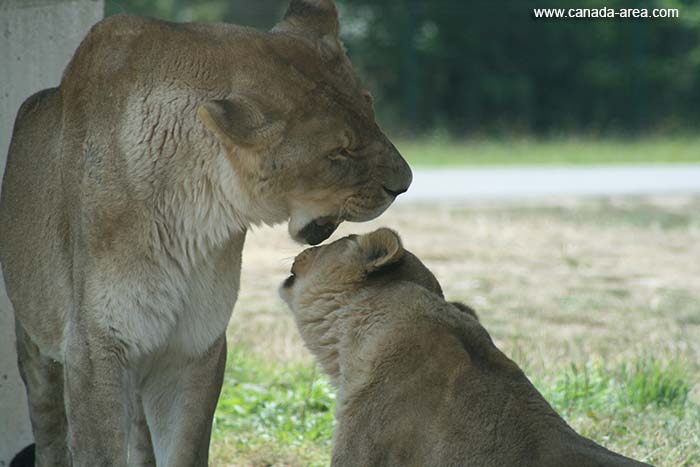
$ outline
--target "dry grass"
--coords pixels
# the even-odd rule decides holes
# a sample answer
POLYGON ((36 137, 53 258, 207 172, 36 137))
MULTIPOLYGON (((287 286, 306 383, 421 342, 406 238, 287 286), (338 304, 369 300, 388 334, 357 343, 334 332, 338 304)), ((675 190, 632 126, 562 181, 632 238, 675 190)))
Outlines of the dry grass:
MULTIPOLYGON (((519 204, 397 205, 372 223, 344 225, 334 237, 373 230, 379 226, 389 226, 401 233, 405 246, 419 256, 437 275, 449 299, 465 301, 478 310, 481 320, 500 347, 522 365, 534 380, 546 384, 550 375, 563 373, 574 364, 580 367, 595 362, 609 368, 643 357, 682 364, 690 390, 689 401, 700 404, 700 200, 680 197, 663 199, 567 200, 544 204, 519 204)), ((311 365, 311 357, 303 347, 292 320, 276 292, 300 247, 290 241, 284 228, 264 228, 249 234, 244 254, 241 292, 229 331, 230 342, 254 358, 282 365, 311 365)), ((568 420, 579 430, 614 449, 664 465, 700 465, 693 453, 700 452, 700 421, 682 419, 678 423, 662 410, 646 409, 634 412, 614 411, 603 415, 591 413, 568 420), (621 432, 618 419, 629 422, 621 432)), ((230 446, 232 434, 217 438, 212 451, 217 465, 308 465, 313 462, 302 451, 279 450, 272 439, 267 447, 242 453, 230 446)))

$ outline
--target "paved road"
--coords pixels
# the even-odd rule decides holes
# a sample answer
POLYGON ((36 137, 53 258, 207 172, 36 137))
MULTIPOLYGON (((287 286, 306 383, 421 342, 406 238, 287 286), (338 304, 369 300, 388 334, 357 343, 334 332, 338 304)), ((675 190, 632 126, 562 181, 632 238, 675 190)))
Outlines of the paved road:
POLYGON ((652 195, 700 193, 700 164, 684 164, 680 165, 645 165, 566 167, 533 167, 434 169, 415 169, 413 184, 407 193, 401 196, 400 201, 539 198, 554 196, 652 195))

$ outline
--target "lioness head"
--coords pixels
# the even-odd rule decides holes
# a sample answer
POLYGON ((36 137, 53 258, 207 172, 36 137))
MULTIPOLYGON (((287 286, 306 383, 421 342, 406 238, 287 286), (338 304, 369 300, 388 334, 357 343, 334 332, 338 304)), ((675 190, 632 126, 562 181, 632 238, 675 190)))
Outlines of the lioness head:
POLYGON ((412 175, 409 166, 376 124, 370 94, 358 81, 338 37, 339 27, 337 12, 333 0, 292 0, 284 19, 269 33, 244 32, 250 42, 246 50, 232 50, 230 60, 235 62, 235 76, 231 78, 233 91, 222 98, 204 102, 197 108, 200 119, 220 140, 249 200, 250 217, 262 217, 262 222, 275 223, 289 218, 289 232, 295 240, 315 245, 328 238, 342 221, 367 221, 379 215, 411 184, 412 175))

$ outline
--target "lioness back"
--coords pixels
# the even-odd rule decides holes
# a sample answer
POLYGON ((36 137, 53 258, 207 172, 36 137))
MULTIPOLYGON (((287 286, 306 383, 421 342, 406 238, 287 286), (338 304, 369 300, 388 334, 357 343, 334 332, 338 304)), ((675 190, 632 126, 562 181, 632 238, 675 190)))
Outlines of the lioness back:
POLYGON ((2 186, 0 209, 0 259, 11 300, 18 314, 27 309, 41 309, 43 314, 28 314, 20 318, 29 324, 33 332, 32 338, 50 347, 53 355, 59 355, 54 340, 48 335, 56 333, 54 324, 59 318, 62 322, 70 306, 70 252, 69 233, 62 205, 62 193, 60 189, 60 176, 61 94, 58 88, 50 88, 39 92, 28 98, 19 109, 15 124, 2 186), (33 287, 34 283, 43 283, 44 287, 33 287), (47 315, 56 315, 54 319, 47 319, 47 315), (59 269, 53 265, 63 265, 59 269))
POLYGON ((518 367, 495 346, 473 311, 468 306, 446 302, 435 278, 419 259, 404 249, 398 236, 386 228, 366 235, 347 237, 323 247, 307 250, 297 257, 290 276, 279 291, 292 310, 304 341, 316 356, 338 390, 332 465, 337 466, 434 466, 555 467, 634 466, 645 465, 611 452, 578 434, 555 412, 518 367))

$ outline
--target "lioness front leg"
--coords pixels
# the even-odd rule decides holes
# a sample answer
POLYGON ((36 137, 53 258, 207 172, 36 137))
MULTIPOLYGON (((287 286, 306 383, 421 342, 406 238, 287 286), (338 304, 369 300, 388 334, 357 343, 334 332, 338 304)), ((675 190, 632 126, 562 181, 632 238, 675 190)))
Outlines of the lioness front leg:
POLYGON ((130 422, 127 439, 128 443, 128 467, 156 467, 156 462, 152 444, 150 432, 145 416, 142 399, 140 393, 134 390, 131 383, 129 393, 130 398, 128 410, 129 418, 130 422))
POLYGON ((119 344, 110 332, 92 323, 79 322, 72 324, 69 330, 65 351, 65 385, 66 413, 68 421, 68 444, 74 467, 126 466, 126 449, 125 436, 127 420, 123 396, 123 379, 124 373, 119 344))
POLYGON ((208 463, 208 453, 213 418, 223 381, 226 357, 226 337, 222 335, 205 354, 189 361, 183 366, 173 366, 152 376, 145 384, 142 397, 146 416, 151 433, 157 464, 170 467, 206 467, 208 463))

